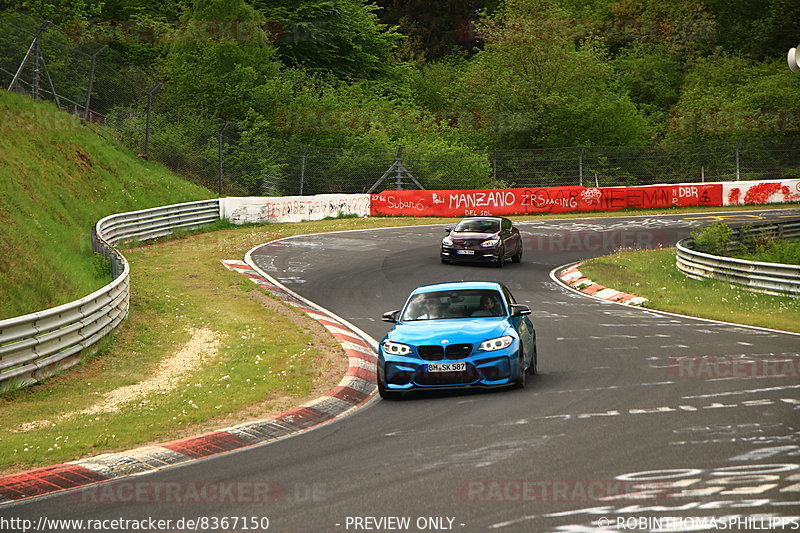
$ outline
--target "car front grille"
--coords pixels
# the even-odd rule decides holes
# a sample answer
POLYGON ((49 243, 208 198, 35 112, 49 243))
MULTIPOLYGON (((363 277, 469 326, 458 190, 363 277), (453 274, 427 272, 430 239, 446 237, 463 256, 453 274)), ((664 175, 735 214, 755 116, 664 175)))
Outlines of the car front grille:
POLYGON ((417 347, 418 353, 423 360, 432 361, 439 361, 445 358, 453 360, 462 359, 469 356, 472 352, 473 344, 454 344, 445 346, 435 345, 425 345, 417 347))
POLYGON ((447 359, 462 359, 469 356, 472 352, 473 344, 455 344, 446 346, 445 351, 445 355, 447 359))
POLYGON ((458 248, 469 249, 481 249, 481 246, 484 241, 483 239, 453 239, 453 243, 454 247, 458 248))
POLYGON ((444 347, 437 345, 425 345, 416 347, 421 358, 425 360, 434 361, 442 360, 444 357, 444 347))

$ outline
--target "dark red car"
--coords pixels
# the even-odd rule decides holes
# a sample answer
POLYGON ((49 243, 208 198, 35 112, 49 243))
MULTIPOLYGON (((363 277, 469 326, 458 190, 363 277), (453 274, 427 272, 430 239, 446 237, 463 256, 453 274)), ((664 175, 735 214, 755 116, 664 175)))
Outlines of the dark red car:
POLYGON ((501 217, 470 217, 462 219, 454 228, 444 228, 448 234, 442 241, 441 248, 441 259, 442 263, 465 262, 488 262, 500 267, 509 259, 516 263, 520 263, 523 252, 523 245, 520 233, 513 225, 511 220, 501 217))

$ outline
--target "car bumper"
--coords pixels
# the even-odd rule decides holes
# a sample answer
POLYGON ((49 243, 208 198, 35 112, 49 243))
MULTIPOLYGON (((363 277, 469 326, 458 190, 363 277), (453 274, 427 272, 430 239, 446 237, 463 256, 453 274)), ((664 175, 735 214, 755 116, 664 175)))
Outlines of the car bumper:
POLYGON ((475 253, 469 254, 458 253, 460 252, 467 251, 453 248, 442 248, 440 254, 442 260, 454 262, 497 262, 500 256, 500 252, 498 249, 488 248, 483 249, 467 250, 475 253))
POLYGON ((460 361, 426 361, 415 358, 392 357, 387 359, 379 355, 378 378, 387 390, 398 391, 418 390, 503 387, 512 384, 517 373, 518 359, 516 349, 512 352, 504 350, 497 354, 484 354, 460 361), (427 364, 438 362, 466 362, 466 370, 455 372, 428 372, 427 364))

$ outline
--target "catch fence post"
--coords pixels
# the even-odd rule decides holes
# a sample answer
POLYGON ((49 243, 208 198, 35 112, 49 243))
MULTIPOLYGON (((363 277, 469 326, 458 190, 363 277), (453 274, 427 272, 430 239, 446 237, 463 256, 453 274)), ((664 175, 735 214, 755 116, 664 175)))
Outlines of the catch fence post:
POLYGON ((304 180, 305 174, 306 158, 311 146, 307 145, 301 157, 300 178, 300 184, 299 195, 302 196, 304 191, 304 180))
POLYGON ((222 182, 223 170, 223 134, 229 125, 229 122, 225 122, 221 129, 218 132, 218 195, 221 199, 222 195, 222 190, 223 186, 222 182))
POLYGON ((85 114, 84 118, 89 121, 92 90, 96 63, 96 59, 99 53, 103 52, 109 46, 104 45, 94 52, 91 57, 90 69, 85 107, 85 114))
POLYGON ((146 119, 146 128, 145 135, 144 148, 143 153, 144 157, 148 157, 149 141, 151 122, 151 113, 152 97, 155 91, 157 91, 162 85, 161 81, 154 86, 147 92, 146 119))
POLYGON ((742 141, 741 137, 737 142, 735 153, 735 171, 736 181, 740 181, 740 148, 742 141))
POLYGON ((404 168, 402 162, 402 158, 404 147, 399 145, 396 160, 396 190, 402 190, 402 176, 404 168))

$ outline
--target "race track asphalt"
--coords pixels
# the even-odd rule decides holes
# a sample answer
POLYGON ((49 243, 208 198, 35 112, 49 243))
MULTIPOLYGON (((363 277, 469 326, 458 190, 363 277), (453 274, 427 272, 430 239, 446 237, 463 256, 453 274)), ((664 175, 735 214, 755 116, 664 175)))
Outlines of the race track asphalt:
MULTIPOLYGON (((438 252, 443 226, 416 227, 302 236, 265 245, 252 252, 256 265, 297 293, 345 318, 377 340, 389 329, 380 314, 400 307, 411 290, 421 284, 455 280, 502 280, 521 302, 531 306, 537 332, 540 375, 530 378, 526 389, 414 394, 399 402, 375 400, 351 416, 289 439, 143 475, 0 507, 0 518, 111 520, 172 519, 171 531, 188 531, 176 521, 200 517, 217 518, 196 529, 209 531, 332 532, 361 531, 506 531, 510 532, 685 531, 713 518, 740 525, 727 530, 750 531, 782 517, 788 530, 800 521, 800 381, 797 376, 800 336, 675 316, 593 300, 563 288, 549 277, 553 268, 624 247, 671 246, 695 227, 712 221, 708 214, 575 220, 534 220, 519 223, 525 243, 524 262, 503 267, 440 264, 438 252), (215 497, 198 498, 190 489, 206 485, 218 491, 215 497), (250 518, 269 518, 269 528, 241 527, 250 518), (795 373, 776 378, 791 366, 795 373), (224 529, 220 517, 230 517, 224 529)), ((800 215, 796 210, 732 215, 734 223, 800 215)), ((78 531, 64 526, 50 531, 78 531)))

